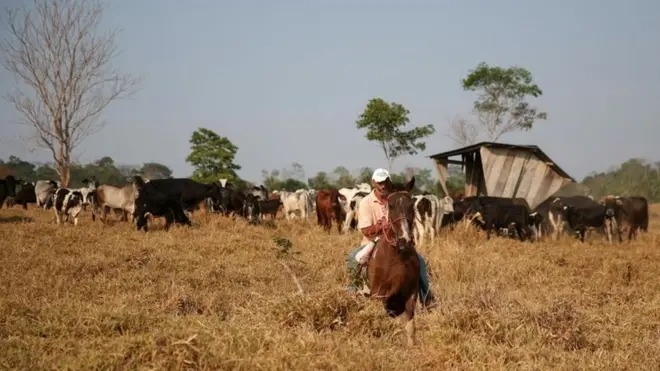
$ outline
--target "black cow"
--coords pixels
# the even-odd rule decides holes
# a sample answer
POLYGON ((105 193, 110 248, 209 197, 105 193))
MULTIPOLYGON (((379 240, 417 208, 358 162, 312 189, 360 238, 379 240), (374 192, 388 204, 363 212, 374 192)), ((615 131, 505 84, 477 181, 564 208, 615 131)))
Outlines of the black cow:
POLYGON ((266 200, 259 200, 259 204, 262 215, 270 215, 272 220, 274 220, 280 207, 282 204, 280 197, 266 200))
POLYGON ((242 210, 241 215, 245 218, 252 224, 258 224, 261 212, 260 201, 261 196, 256 196, 251 193, 247 193, 245 197, 242 210))
MULTIPOLYGON (((165 217, 166 222, 165 229, 167 231, 173 222, 190 226, 191 222, 184 212, 182 205, 182 195, 184 192, 175 193, 172 189, 176 189, 178 184, 175 183, 169 190, 170 194, 164 193, 154 187, 151 181, 146 184, 141 177, 137 176, 133 178, 133 182, 137 189, 137 196, 135 202, 135 208, 134 215, 138 232, 142 228, 146 233, 148 229, 147 220, 147 216, 150 215, 157 217, 165 217)), ((161 184, 161 189, 169 189, 161 184)), ((173 180, 171 179, 161 179, 164 180, 173 180)))
MULTIPOLYGON (((491 205, 491 215, 497 207, 502 207, 509 216, 504 217, 504 219, 514 219, 526 233, 529 232, 529 227, 534 227, 535 233, 535 238, 539 237, 538 231, 540 227, 543 217, 532 211, 529 206, 526 200, 522 198, 510 198, 490 196, 470 196, 464 198, 460 201, 454 203, 454 213, 462 213, 462 217, 471 217, 477 212, 483 213, 484 208, 491 205)), ((483 227, 483 223, 473 219, 472 224, 483 227)), ((499 227, 508 229, 513 225, 499 227)), ((504 222, 500 220, 496 224, 500 225, 504 222)), ((523 238, 520 234, 518 238, 523 238)))
MULTIPOLYGON (((607 228, 606 223, 610 225, 615 218, 616 210, 613 208, 598 204, 580 207, 568 204, 562 206, 563 212, 563 216, 571 230, 575 231, 581 242, 584 242, 585 233, 588 228, 607 228)), ((611 244, 611 231, 608 235, 608 239, 611 244)))
POLYGON ((629 242, 634 236, 636 239, 637 230, 648 231, 648 202, 646 198, 638 196, 626 197, 621 197, 607 196, 601 203, 615 215, 616 224, 617 228, 616 232, 621 243, 623 239, 622 234, 625 227, 628 231, 628 238, 629 242))
POLYGON ((561 233, 568 227, 564 221, 564 205, 571 205, 580 208, 587 208, 597 206, 599 203, 586 196, 561 196, 559 197, 551 197, 546 200, 537 206, 533 211, 542 216, 543 220, 541 224, 540 235, 547 234, 554 235, 554 238, 558 238, 561 233))
POLYGON ((12 201, 12 205, 10 206, 8 201, 8 207, 12 206, 17 204, 22 205, 23 209, 27 210, 27 203, 36 203, 36 199, 35 186, 33 182, 24 182, 21 186, 20 190, 16 194, 12 201))
POLYGON ((241 215, 242 213, 246 197, 245 193, 239 190, 232 189, 228 188, 221 188, 220 191, 220 196, 218 202, 218 208, 224 216, 235 215, 241 215))
POLYGON ((160 193, 170 199, 176 200, 181 204, 181 208, 185 210, 193 210, 203 201, 209 197, 216 200, 220 198, 220 185, 213 183, 209 184, 205 184, 186 178, 169 178, 167 179, 158 179, 150 180, 147 184, 152 188, 160 193))
POLYGON ((481 219, 481 226, 487 233, 487 237, 489 240, 492 229, 498 230, 506 228, 511 236, 511 230, 515 230, 520 240, 524 241, 528 238, 532 238, 534 234, 530 227, 533 223, 530 220, 529 210, 522 205, 502 203, 487 203, 477 210, 477 219, 481 219))
POLYGON ((13 175, 8 175, 4 179, 0 180, 0 208, 8 197, 16 197, 16 186, 22 182, 20 179, 16 179, 13 175))

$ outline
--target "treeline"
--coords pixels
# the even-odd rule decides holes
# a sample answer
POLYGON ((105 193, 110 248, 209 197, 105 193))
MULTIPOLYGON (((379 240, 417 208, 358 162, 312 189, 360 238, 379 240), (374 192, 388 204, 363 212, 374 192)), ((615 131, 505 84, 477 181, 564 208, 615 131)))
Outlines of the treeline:
MULTIPOLYGON (((168 167, 162 164, 151 162, 145 163, 140 166, 120 165, 116 165, 114 161, 111 157, 104 157, 94 162, 87 164, 73 164, 71 167, 71 180, 69 186, 76 187, 82 186, 82 180, 94 176, 100 183, 117 185, 126 184, 128 176, 140 175, 150 179, 170 178, 172 174, 172 170, 168 167)), ((26 181, 30 181, 50 179, 59 181, 60 177, 52 164, 36 164, 22 160, 18 157, 14 156, 10 156, 6 161, 0 159, 0 179, 11 174, 18 178, 26 181)))
MULTIPOLYGON (((579 184, 588 188, 592 196, 599 198, 609 194, 622 195, 640 195, 646 197, 652 202, 660 202, 660 162, 650 163, 642 159, 631 159, 608 171, 589 174, 579 184)), ((294 163, 288 168, 268 171, 262 170, 262 184, 272 190, 283 190, 292 191, 311 188, 318 189, 333 187, 351 187, 360 183, 369 183, 374 168, 365 167, 351 171, 341 165, 329 172, 319 172, 311 177, 307 177, 301 164, 294 163)), ((94 176, 103 184, 125 184, 129 176, 140 175, 149 179, 172 178, 172 170, 165 165, 153 161, 139 165, 116 165, 111 157, 104 157, 89 164, 74 164, 71 169, 71 186, 80 186, 83 179, 94 176)), ((10 174, 24 180, 31 181, 42 179, 51 179, 58 180, 59 176, 52 165, 31 163, 11 155, 7 160, 0 160, 0 179, 10 174)), ((427 191, 442 197, 443 192, 431 169, 409 169, 416 177, 415 192, 427 191)), ((460 168, 450 168, 447 185, 449 192, 461 192, 464 188, 464 183, 460 168)), ((254 183, 238 178, 231 180, 241 187, 250 187, 254 183)), ((405 173, 392 173, 393 181, 403 181, 405 173)))

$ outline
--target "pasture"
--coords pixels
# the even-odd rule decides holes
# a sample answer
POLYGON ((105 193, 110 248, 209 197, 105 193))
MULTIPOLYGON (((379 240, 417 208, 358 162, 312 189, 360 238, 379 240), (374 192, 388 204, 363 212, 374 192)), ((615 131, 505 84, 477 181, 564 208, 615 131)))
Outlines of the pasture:
POLYGON ((278 220, 274 226, 250 226, 245 220, 195 213, 192 228, 175 227, 168 233, 155 226, 148 233, 136 232, 134 224, 92 222, 90 212, 82 213, 80 226, 55 226, 53 212, 33 209, 28 210, 0 208, 0 367, 8 369, 232 369, 255 370, 314 369, 332 370, 547 369, 645 370, 660 366, 660 205, 652 205, 650 232, 631 243, 609 245, 593 232, 585 244, 570 238, 533 244, 495 237, 486 242, 484 233, 471 230, 444 232, 434 243, 419 248, 428 261, 432 287, 439 303, 430 313, 417 309, 418 346, 406 349, 401 322, 387 318, 380 303, 347 293, 346 253, 360 242, 357 232, 340 237, 334 228, 329 236, 315 223, 278 220), (275 238, 286 238, 292 242, 290 250, 276 244, 275 238))

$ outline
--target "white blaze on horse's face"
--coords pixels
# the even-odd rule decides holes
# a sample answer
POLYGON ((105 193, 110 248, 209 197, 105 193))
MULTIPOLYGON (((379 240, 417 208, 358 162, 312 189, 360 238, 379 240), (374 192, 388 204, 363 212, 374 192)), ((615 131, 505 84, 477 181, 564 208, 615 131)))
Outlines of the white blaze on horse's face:
MULTIPOLYGON (((397 232, 396 230, 397 239, 401 239, 408 243, 412 241, 411 224, 407 218, 409 209, 413 203, 412 198, 400 197, 393 203, 395 204, 390 206, 390 210, 396 210, 400 214, 395 217, 398 223, 393 223, 399 225, 397 232)), ((395 229, 398 226, 394 225, 395 229)))

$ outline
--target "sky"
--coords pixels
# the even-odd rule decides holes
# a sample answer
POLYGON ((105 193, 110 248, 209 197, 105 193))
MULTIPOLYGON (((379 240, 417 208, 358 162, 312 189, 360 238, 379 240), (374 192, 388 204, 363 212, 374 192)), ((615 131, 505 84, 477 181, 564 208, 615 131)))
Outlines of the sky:
MULTIPOLYGON (((287 168, 295 161, 303 165, 307 176, 343 165, 352 170, 388 166, 379 145, 366 140, 364 130, 357 130, 355 122, 369 100, 377 97, 404 105, 410 112, 410 126, 433 124, 437 133, 426 139, 427 150, 417 155, 400 157, 394 164, 394 171, 408 166, 433 167, 429 155, 457 148, 448 137, 448 119, 457 115, 472 121, 471 108, 476 94, 461 90, 461 80, 481 61, 504 67, 517 65, 529 69, 544 95, 530 102, 549 114, 547 120, 537 122, 532 130, 504 135, 500 142, 537 145, 573 177, 580 180, 592 171, 603 171, 635 156, 660 161, 660 46, 660 2, 656 0, 618 1, 609 0, 553 1, 522 0, 476 1, 299 0, 237 1, 114 0, 106 4, 102 27, 122 29, 115 40, 122 54, 112 63, 118 70, 143 77, 140 89, 130 100, 114 101, 100 116, 108 125, 85 141, 74 154, 83 163, 109 155, 119 164, 137 164, 153 161, 168 165, 177 177, 189 176, 193 170, 184 160, 190 151, 189 137, 200 126, 227 137, 239 148, 236 158, 242 178, 260 183, 262 170, 287 168)), ((1 100, 0 159, 12 154, 31 161, 51 161, 49 153, 19 139, 29 133, 28 128, 14 123, 19 117, 13 106, 1 100)), ((0 68, 0 95, 14 89, 14 79, 0 68)), ((21 0, 6 0, 11 5, 21 0)))

